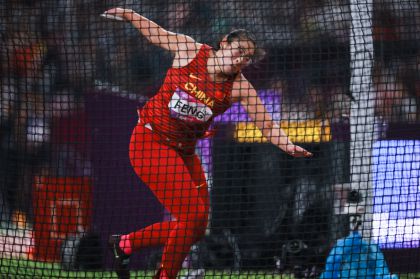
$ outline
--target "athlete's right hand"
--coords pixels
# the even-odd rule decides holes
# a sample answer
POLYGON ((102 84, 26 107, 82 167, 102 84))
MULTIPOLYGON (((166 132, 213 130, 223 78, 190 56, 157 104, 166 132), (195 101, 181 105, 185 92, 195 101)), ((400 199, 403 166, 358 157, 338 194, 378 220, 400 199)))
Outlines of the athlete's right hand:
POLYGON ((282 148, 285 152, 291 156, 299 158, 302 157, 312 157, 313 155, 312 153, 301 147, 297 145, 291 144, 287 144, 285 148, 282 148))

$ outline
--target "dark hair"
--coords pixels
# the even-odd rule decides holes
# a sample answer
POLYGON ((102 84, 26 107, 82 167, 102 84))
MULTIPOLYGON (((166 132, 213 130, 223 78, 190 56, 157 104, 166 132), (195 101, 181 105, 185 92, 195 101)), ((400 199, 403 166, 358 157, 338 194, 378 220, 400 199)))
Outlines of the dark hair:
POLYGON ((253 63, 257 62, 264 58, 265 54, 264 50, 258 47, 257 41, 255 35, 245 29, 235 29, 228 33, 226 37, 226 41, 230 44, 234 41, 243 40, 248 40, 252 42, 254 44, 255 48, 254 55, 253 53, 252 59, 253 63))

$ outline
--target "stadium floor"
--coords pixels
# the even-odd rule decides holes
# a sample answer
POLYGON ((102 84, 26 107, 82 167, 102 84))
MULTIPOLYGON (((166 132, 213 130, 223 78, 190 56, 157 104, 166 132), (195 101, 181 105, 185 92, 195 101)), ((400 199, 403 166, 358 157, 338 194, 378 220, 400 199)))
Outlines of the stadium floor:
MULTIPOLYGON (((59 264, 54 264, 21 259, 0 259, 0 278, 33 278, 37 279, 46 278, 70 278, 74 279, 79 278, 118 278, 114 272, 104 271, 87 272, 85 271, 66 271, 62 269, 59 264)), ((224 271, 211 271, 207 270, 205 278, 208 279, 225 279, 223 278, 236 279, 294 279, 294 277, 287 274, 273 274, 272 271, 244 271, 240 272, 224 271)), ((152 271, 131 271, 131 278, 151 278, 155 272, 152 271)), ((399 279, 416 279, 420 278, 420 274, 400 274, 399 279)))

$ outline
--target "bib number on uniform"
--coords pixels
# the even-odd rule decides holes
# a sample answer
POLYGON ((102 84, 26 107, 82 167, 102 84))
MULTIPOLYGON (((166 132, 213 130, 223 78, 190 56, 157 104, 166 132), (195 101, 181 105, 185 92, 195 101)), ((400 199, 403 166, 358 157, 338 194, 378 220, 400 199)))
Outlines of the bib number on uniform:
POLYGON ((209 107, 202 103, 192 96, 178 88, 177 88, 172 97, 168 105, 170 112, 171 117, 174 118, 180 119, 187 122, 194 123, 203 123, 208 121, 212 117, 213 113, 209 107))

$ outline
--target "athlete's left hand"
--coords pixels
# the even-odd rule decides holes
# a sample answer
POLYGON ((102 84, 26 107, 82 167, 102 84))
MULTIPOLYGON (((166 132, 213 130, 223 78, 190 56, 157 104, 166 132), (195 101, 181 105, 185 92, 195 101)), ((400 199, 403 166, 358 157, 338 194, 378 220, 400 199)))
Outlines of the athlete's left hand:
POLYGON ((292 156, 297 158, 304 157, 312 157, 313 155, 312 153, 301 147, 297 145, 291 144, 286 144, 288 145, 284 148, 282 148, 286 153, 292 156))

